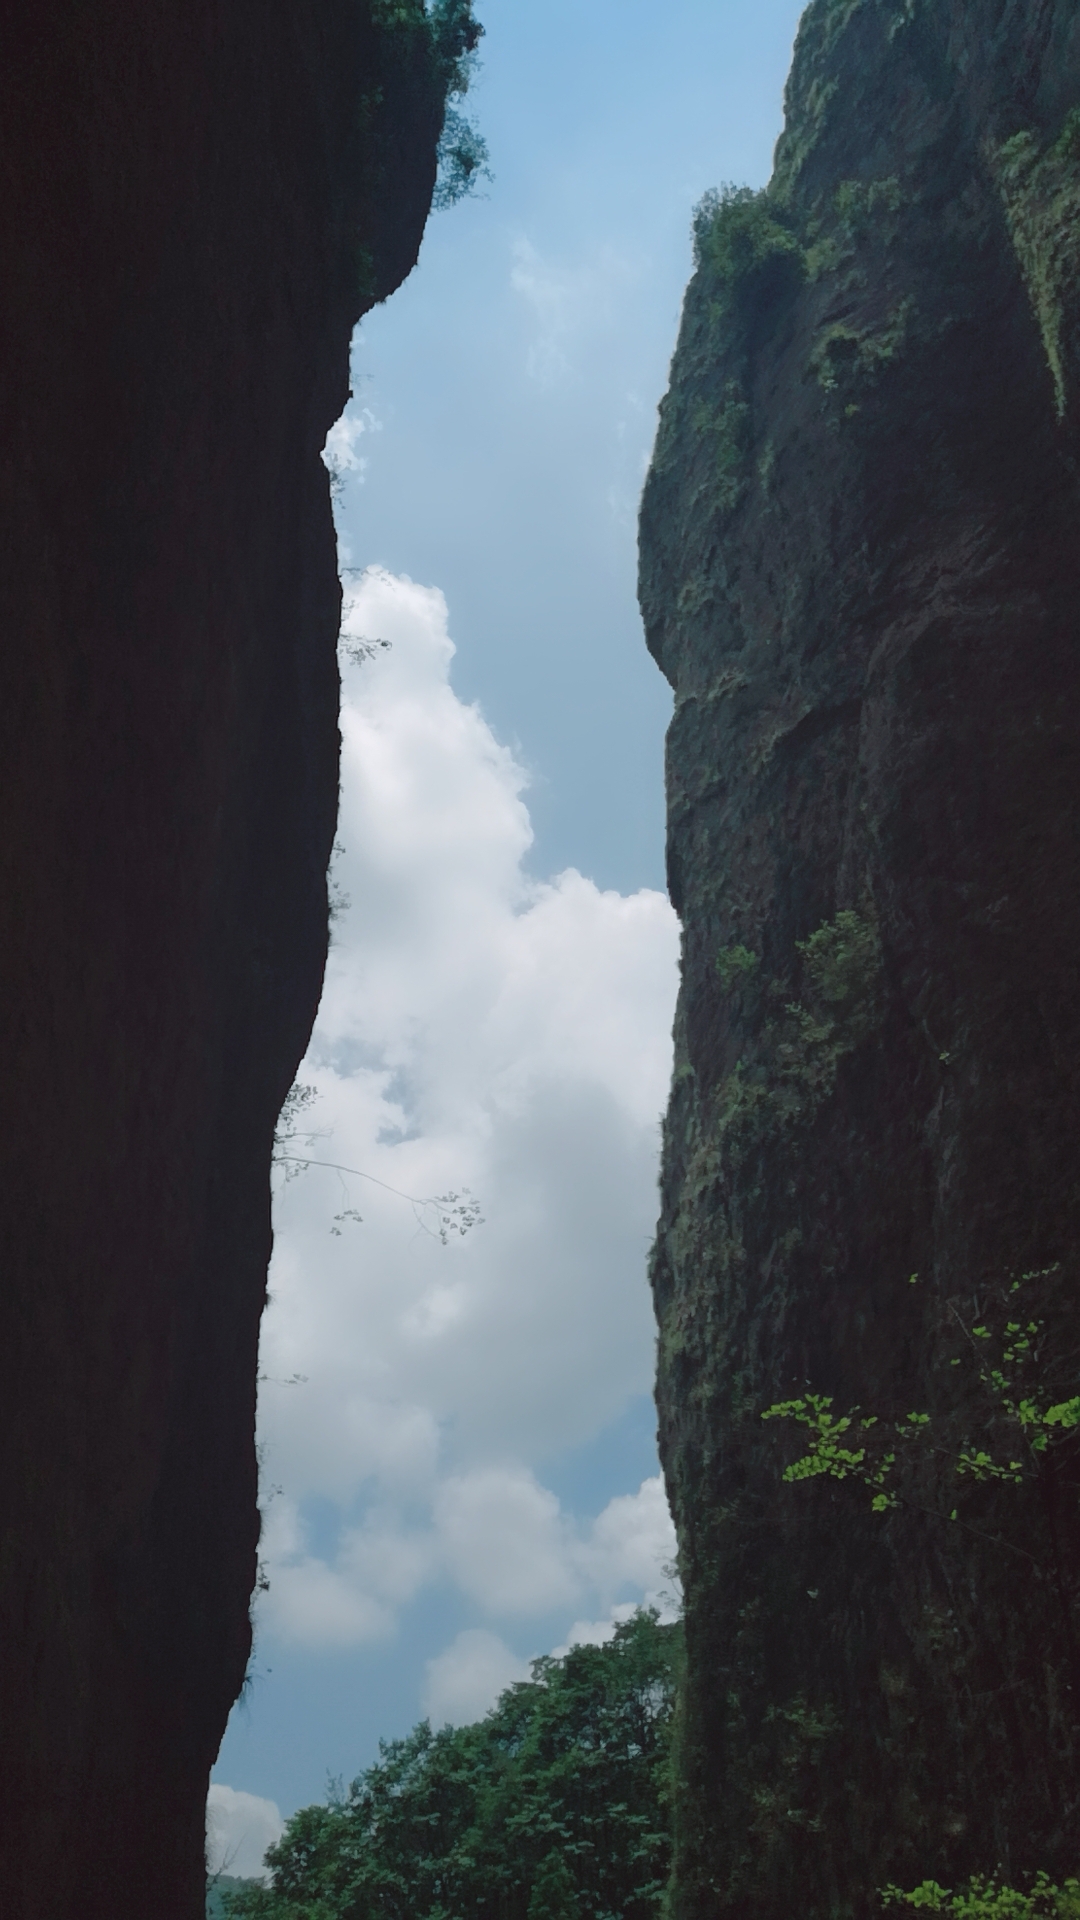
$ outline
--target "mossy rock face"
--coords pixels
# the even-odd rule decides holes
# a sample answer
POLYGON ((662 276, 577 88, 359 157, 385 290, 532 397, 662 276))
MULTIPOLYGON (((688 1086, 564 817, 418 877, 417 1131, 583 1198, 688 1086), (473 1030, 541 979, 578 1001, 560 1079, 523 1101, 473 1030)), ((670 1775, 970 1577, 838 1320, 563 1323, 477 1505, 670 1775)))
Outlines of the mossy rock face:
POLYGON ((660 1332, 658 1386, 663 1461, 678 1527, 687 1607, 688 1680, 679 1715, 675 1920, 870 1920, 881 1885, 960 1884, 979 1872, 1072 1874, 1079 1854, 1077 1700, 1068 1615, 1080 1619, 1076 1469, 1049 1489, 1049 1511, 1020 1512, 1009 1488, 982 1489, 951 1530, 931 1511, 872 1512, 865 1489, 825 1479, 785 1485, 783 1444, 761 1411, 808 1390, 900 1418, 916 1407, 957 1425, 965 1403, 945 1329, 1009 1273, 1054 1267, 1047 1321, 1074 1345, 1080 1228, 1080 989, 1080 556, 1076 380, 1080 302, 1080 15, 1062 0, 1003 7, 994 0, 815 0, 800 29, 774 179, 765 191, 708 195, 695 224, 696 259, 641 513, 641 597, 649 645, 676 691, 668 748, 669 882, 686 934, 653 1280, 660 1332))
POLYGON ((992 163, 1002 194, 1009 230, 1039 325, 1060 419, 1076 404, 1080 357, 1080 183, 1080 106, 1071 109, 1056 137, 1044 143, 1030 130, 1021 130, 992 152, 992 163))

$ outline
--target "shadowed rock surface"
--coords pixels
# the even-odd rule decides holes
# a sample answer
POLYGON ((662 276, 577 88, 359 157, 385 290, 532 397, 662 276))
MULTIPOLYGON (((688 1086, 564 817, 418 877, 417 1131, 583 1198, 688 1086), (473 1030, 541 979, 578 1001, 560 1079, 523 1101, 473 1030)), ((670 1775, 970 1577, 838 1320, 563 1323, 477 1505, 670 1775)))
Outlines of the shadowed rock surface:
POLYGON ((339 586, 322 442, 347 399, 349 334, 361 312, 393 289, 413 265, 433 187, 446 81, 418 5, 359 0, 21 0, 5 9, 0 95, 0 497, 0 1019, 0 1353, 0 1910, 11 1920, 194 1920, 204 1907, 203 1824, 207 1774, 246 1667, 258 1528, 253 1440, 256 1345, 270 1243, 268 1174, 273 1128, 315 1014, 326 949, 326 868, 336 816, 339 586))
POLYGON ((686 933, 655 1266, 662 1457, 680 1535, 689 1667, 679 1735, 677 1920, 851 1920, 877 1911, 873 1888, 984 1872, 1074 1874, 1080 1857, 1077 1628, 1080 1537, 1075 1433, 1039 1454, 1004 1404, 1029 1389, 1043 1409, 1077 1392, 1077 1251, 1080 1244, 1080 613, 1080 14, 1059 0, 813 0, 800 29, 774 178, 764 195, 716 196, 697 217, 697 253, 641 515, 641 595, 650 647, 676 691, 668 754, 670 888, 686 933), (782 1480, 807 1438, 762 1410, 813 1392, 879 1423, 848 1435, 885 1474, 782 1480), (1037 1325, 1037 1356, 1003 1362, 1010 1313, 1037 1325), (961 1455, 981 1445, 1004 1475, 960 1471, 961 1455), (912 1410, 928 1414, 924 1438, 895 1435, 912 1410))

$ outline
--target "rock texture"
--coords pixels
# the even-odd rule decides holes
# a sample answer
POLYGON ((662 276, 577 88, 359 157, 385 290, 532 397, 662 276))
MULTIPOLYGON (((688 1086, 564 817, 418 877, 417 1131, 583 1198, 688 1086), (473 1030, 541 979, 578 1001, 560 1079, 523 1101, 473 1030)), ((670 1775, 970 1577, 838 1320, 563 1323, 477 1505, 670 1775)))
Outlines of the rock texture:
POLYGON ((668 751, 670 889, 686 933, 655 1267, 662 1455, 678 1527, 686 1596, 688 1678, 680 1716, 676 1916, 844 1920, 877 1911, 874 1888, 988 1871, 1074 1873, 1080 1860, 1079 1467, 1067 1426, 1040 1452, 1014 1408, 1026 1392, 1040 1417, 1076 1393, 1080 1217, 1080 16, 1071 0, 813 0, 800 29, 773 181, 763 194, 713 195, 697 215, 697 254, 641 514, 641 594, 649 644, 677 695, 668 751), (812 1393, 857 1416, 838 1472, 785 1483, 783 1468, 806 1456, 807 1429, 761 1412, 812 1393), (995 1471, 963 1468, 982 1449, 995 1471))
POLYGON ((326 948, 326 870, 336 813, 339 589, 322 441, 347 399, 349 334, 359 315, 412 267, 432 193, 445 87, 418 0, 15 0, 5 8, 0 94, 0 514, 0 1272, 0 1909, 7 1920, 195 1920, 203 1905, 203 1813, 208 1770, 246 1667, 258 1527, 253 1430, 257 1334, 270 1244, 268 1170, 275 1120, 314 1019, 326 948))

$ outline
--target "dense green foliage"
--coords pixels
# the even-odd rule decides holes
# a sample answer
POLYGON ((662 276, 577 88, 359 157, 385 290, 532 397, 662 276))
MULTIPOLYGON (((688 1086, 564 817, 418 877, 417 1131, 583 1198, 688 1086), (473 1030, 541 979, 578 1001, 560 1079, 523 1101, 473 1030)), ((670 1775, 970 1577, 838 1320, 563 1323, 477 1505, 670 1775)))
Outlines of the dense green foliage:
POLYGON ((694 209, 692 225, 695 266, 708 268, 720 283, 732 283, 767 266, 779 258, 797 258, 800 252, 798 240, 776 216, 776 209, 765 191, 727 185, 708 191, 694 209))
POLYGON ((952 1891, 929 1879, 907 1894, 893 1887, 885 1889, 881 1898, 886 1906, 911 1908, 952 1916, 954 1920, 1074 1920, 1080 1913, 1080 1882, 1070 1878, 1060 1887, 1052 1885, 1045 1874, 1038 1873, 1028 1893, 1004 1885, 992 1878, 974 1877, 965 1889, 952 1891))
POLYGON ((654 1612, 639 1612, 604 1646, 574 1646, 564 1658, 535 1661, 531 1680, 511 1687, 481 1723, 434 1732, 425 1721, 404 1739, 381 1744, 379 1759, 339 1798, 298 1811, 267 1856, 274 1883, 229 1896, 225 1909, 248 1920, 521 1920, 649 1920, 657 1912, 669 1865, 668 1750, 678 1629, 660 1625, 654 1612))
POLYGON ((490 178, 487 145, 475 124, 453 102, 465 97, 475 68, 477 46, 483 30, 472 14, 472 0, 432 0, 428 16, 437 56, 446 79, 447 104, 438 152, 439 167, 433 205, 438 210, 454 204, 475 188, 481 178, 490 178))
POLYGON ((374 22, 398 44, 405 59, 418 44, 425 45, 445 106, 438 151, 438 171, 432 206, 438 210, 452 205, 474 189, 480 179, 489 176, 487 145, 475 124, 456 105, 468 91, 477 61, 477 48, 484 30, 473 14, 472 0, 411 0, 371 0, 374 22))
POLYGON ((205 1910, 206 1920, 225 1920, 226 1911, 225 1902, 226 1896, 241 1893, 261 1884, 248 1878, 222 1873, 208 1878, 205 1910))

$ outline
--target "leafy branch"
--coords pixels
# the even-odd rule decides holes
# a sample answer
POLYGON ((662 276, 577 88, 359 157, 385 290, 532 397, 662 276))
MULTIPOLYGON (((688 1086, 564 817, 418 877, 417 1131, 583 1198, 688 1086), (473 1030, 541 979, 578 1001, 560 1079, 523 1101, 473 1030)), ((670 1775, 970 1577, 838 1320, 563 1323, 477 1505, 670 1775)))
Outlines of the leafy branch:
MULTIPOLYGON (((284 1170, 285 1185, 313 1166, 360 1178, 410 1203, 419 1228, 447 1246, 452 1236, 463 1238, 475 1227, 485 1223, 479 1202, 467 1186, 434 1196, 414 1196, 356 1167, 329 1162, 308 1152, 288 1152, 287 1148, 329 1137, 326 1133, 302 1128, 298 1121, 318 1097, 318 1090, 313 1084, 296 1081, 285 1098, 275 1133, 271 1164, 284 1170)), ((362 1216, 356 1208, 347 1204, 333 1218, 330 1233, 338 1238, 346 1221, 362 1225, 362 1216)))
MULTIPOLYGON (((1039 1383, 1052 1375, 1047 1348, 1047 1323, 1044 1318, 1008 1317, 996 1332, 985 1315, 967 1323, 953 1301, 948 1308, 974 1362, 981 1439, 954 1437, 955 1415, 913 1410, 891 1422, 855 1407, 843 1414, 833 1413, 833 1396, 809 1394, 771 1405, 761 1418, 791 1420, 808 1434, 805 1453, 783 1469, 783 1480, 793 1483, 824 1475, 839 1480, 855 1478, 870 1491, 872 1511, 883 1512, 908 1502, 900 1489, 906 1455, 920 1449, 943 1459, 956 1478, 1019 1487, 1038 1478, 1045 1456, 1072 1441, 1080 1424, 1080 1392, 1059 1397, 1039 1383)), ((1045 1280, 1058 1271, 1057 1265, 1025 1274, 1010 1283, 1005 1298, 1014 1311, 1020 1310, 1017 1298, 1031 1282, 1045 1280)), ((962 1367, 963 1354, 950 1359, 951 1368, 962 1367)), ((938 1517, 958 1520, 957 1508, 938 1517)))
POLYGON ((805 1451, 782 1470, 785 1482, 803 1482, 819 1477, 857 1482, 869 1492, 871 1511, 883 1515, 901 1507, 959 1527, 996 1554, 1007 1552, 1024 1559, 1055 1598, 1070 1672, 1072 1699, 1080 1704, 1080 1654, 1075 1627, 1075 1511, 1080 1484, 1075 1471, 1080 1423, 1080 1398, 1070 1288, 1062 1286, 1060 1262, 986 1290, 965 1314, 955 1300, 946 1303, 945 1322, 961 1335, 962 1347, 946 1363, 957 1384, 936 1411, 912 1410, 889 1420, 857 1406, 839 1414, 831 1396, 810 1393, 764 1409, 763 1420, 787 1420, 803 1431, 805 1451))
MULTIPOLYGON (((810 1435, 806 1454, 783 1469, 783 1480, 789 1483, 826 1475, 836 1479, 859 1478, 872 1492, 872 1510, 879 1512, 898 1504, 897 1494, 885 1488, 885 1482, 896 1461, 895 1450, 873 1457, 867 1444, 854 1448, 843 1441, 848 1432, 867 1434, 879 1423, 876 1415, 858 1419, 858 1406, 845 1415, 835 1416, 830 1412, 834 1402, 831 1396, 810 1394, 772 1405, 761 1414, 764 1421, 778 1418, 791 1419, 808 1430, 810 1435)), ((928 1420, 929 1416, 909 1415, 912 1421, 928 1420)))
MULTIPOLYGON (((420 1228, 447 1245, 452 1234, 463 1238, 474 1226, 485 1224, 479 1202, 469 1189, 452 1190, 442 1195, 418 1197, 399 1189, 359 1169, 309 1156, 293 1156, 277 1153, 273 1163, 294 1167, 297 1174, 316 1166, 359 1177, 410 1203, 420 1228), (430 1225, 432 1211, 436 1218, 436 1225, 430 1225)), ((361 1223, 361 1216, 355 1209, 347 1208, 333 1218, 337 1222, 349 1219, 361 1223)))
POLYGON ((1060 1887, 1052 1884, 1045 1872, 1039 1870, 1028 1893, 1003 1885, 995 1877, 973 1876, 966 1889, 953 1891, 929 1879, 907 1893, 892 1884, 880 1890, 879 1898, 885 1907, 907 1907, 952 1916, 952 1920, 1076 1920, 1080 1913, 1080 1881, 1068 1877, 1060 1887))

